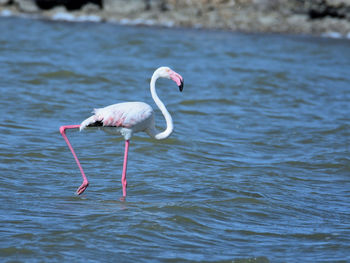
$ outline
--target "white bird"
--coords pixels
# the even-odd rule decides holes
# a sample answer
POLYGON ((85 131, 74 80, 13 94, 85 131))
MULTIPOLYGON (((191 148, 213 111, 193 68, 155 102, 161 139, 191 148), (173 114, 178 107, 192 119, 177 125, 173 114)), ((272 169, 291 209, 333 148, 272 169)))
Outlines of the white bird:
POLYGON ((161 111, 166 121, 166 129, 162 132, 157 132, 155 127, 154 112, 151 106, 143 102, 125 102, 111 105, 103 108, 95 109, 92 116, 83 121, 80 125, 66 125, 60 127, 60 131, 63 137, 71 151, 81 172, 83 178, 83 182, 76 192, 79 195, 83 193, 89 184, 88 180, 72 147, 65 133, 65 129, 80 129, 80 131, 88 127, 100 127, 109 132, 120 134, 125 138, 125 147, 123 169, 121 183, 122 181, 123 192, 122 201, 124 201, 126 197, 126 193, 127 183, 126 176, 129 141, 134 133, 144 131, 151 137, 160 140, 169 137, 173 130, 173 123, 172 118, 165 106, 159 98, 156 92, 155 85, 157 78, 165 78, 173 80, 178 86, 181 92, 183 88, 184 81, 181 75, 172 70, 168 67, 160 67, 153 73, 150 84, 150 89, 153 100, 161 111))

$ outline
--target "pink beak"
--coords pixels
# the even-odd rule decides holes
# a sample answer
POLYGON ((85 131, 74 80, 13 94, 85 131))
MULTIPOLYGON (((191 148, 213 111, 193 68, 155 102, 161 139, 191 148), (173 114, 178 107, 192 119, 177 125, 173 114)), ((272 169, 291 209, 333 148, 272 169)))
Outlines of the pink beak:
POLYGON ((179 74, 173 71, 171 71, 170 74, 170 78, 178 85, 180 92, 182 92, 184 84, 184 80, 182 76, 179 74))

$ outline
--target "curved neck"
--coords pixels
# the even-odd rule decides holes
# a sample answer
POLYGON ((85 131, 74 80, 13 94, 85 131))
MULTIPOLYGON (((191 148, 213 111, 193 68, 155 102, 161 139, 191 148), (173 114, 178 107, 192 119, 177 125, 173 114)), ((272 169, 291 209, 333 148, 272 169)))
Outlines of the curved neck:
POLYGON ((173 130, 173 123, 171 115, 170 115, 162 101, 159 98, 156 92, 155 85, 156 81, 159 77, 159 76, 156 71, 152 76, 150 84, 150 89, 153 100, 161 111, 166 121, 166 125, 167 125, 166 129, 162 132, 154 134, 154 138, 160 140, 169 137, 173 130))

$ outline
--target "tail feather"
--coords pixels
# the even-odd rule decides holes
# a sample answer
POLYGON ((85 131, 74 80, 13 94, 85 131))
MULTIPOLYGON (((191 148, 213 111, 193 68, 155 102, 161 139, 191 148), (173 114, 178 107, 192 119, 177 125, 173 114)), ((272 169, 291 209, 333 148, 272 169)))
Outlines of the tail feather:
POLYGON ((87 127, 88 126, 96 122, 96 116, 94 115, 90 117, 83 121, 80 125, 80 131, 81 131, 87 127))

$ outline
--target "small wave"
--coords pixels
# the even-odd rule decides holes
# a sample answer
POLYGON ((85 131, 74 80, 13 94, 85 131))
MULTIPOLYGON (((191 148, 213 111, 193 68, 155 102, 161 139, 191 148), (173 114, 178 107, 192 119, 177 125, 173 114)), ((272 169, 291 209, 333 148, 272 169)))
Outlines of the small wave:
POLYGON ((340 132, 346 132, 348 129, 349 128, 348 125, 338 125, 340 126, 329 128, 330 129, 325 129, 320 131, 320 134, 324 135, 337 134, 340 132))
POLYGON ((65 70, 60 70, 58 71, 49 72, 38 74, 41 76, 47 78, 59 79, 72 78, 78 78, 83 77, 83 75, 77 74, 71 71, 65 70))
POLYGON ((116 20, 110 19, 109 22, 113 22, 118 23, 122 25, 134 25, 138 26, 141 25, 150 26, 154 26, 158 25, 171 28, 172 27, 174 27, 175 23, 172 21, 165 21, 159 22, 155 20, 151 19, 143 19, 137 18, 139 19, 134 19, 122 18, 124 19, 116 20))
POLYGON ((23 248, 12 247, 8 247, 6 248, 1 248, 0 250, 0 254, 3 255, 9 256, 18 255, 27 255, 34 254, 34 252, 32 250, 23 248))
POLYGON ((226 204, 230 203, 235 204, 245 204, 258 205, 262 205, 266 203, 265 201, 254 198, 248 197, 237 197, 235 198, 226 199, 220 200, 216 200, 211 202, 211 203, 216 204, 226 204))
POLYGON ((341 33, 334 31, 330 31, 326 32, 322 34, 321 35, 321 36, 326 38, 341 39, 350 39, 350 32, 349 32, 345 35, 341 34, 341 33))
POLYGON ((180 113, 191 115, 208 115, 208 114, 203 112, 192 110, 180 110, 180 113))
POLYGON ((53 20, 61 21, 76 22, 101 22, 102 20, 103 19, 99 16, 95 15, 82 15, 76 16, 70 13, 64 12, 57 12, 59 13, 55 13, 52 17, 53 20))
POLYGON ((5 9, 3 10, 1 10, 0 15, 1 16, 5 17, 9 17, 13 15, 12 11, 5 9))
POLYGON ((120 20, 119 19, 119 23, 123 25, 145 25, 152 26, 156 24, 156 22, 155 20, 147 19, 129 19, 125 18, 120 20))
POLYGON ((334 237, 332 234, 328 233, 317 233, 318 232, 309 234, 302 233, 298 233, 291 235, 297 238, 301 238, 306 239, 318 241, 327 240, 329 240, 334 237))
POLYGON ((201 100, 183 100, 180 104, 184 105, 188 105, 205 104, 213 103, 226 104, 232 104, 232 101, 227 99, 203 99, 201 100))
POLYGON ((259 257, 247 258, 237 259, 236 259, 231 262, 235 263, 268 263, 270 262, 268 258, 263 256, 259 257))

